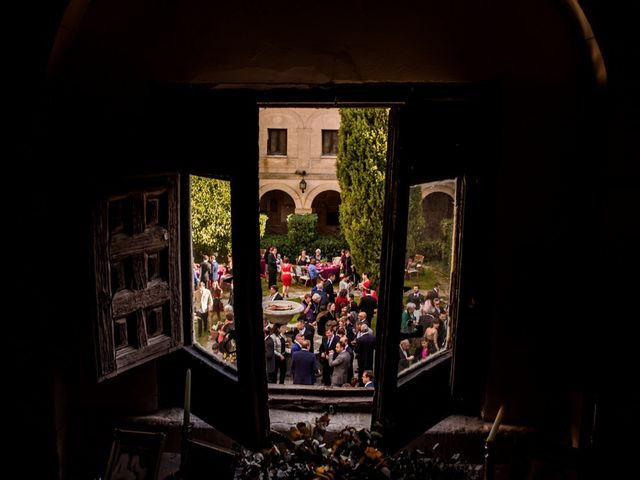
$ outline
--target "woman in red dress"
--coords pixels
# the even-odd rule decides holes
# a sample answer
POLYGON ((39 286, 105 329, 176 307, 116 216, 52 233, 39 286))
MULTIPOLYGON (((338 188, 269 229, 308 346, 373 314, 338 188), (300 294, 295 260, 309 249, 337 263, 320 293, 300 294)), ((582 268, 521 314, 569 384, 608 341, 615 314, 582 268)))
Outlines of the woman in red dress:
POLYGON ((209 314, 209 321, 213 326, 213 317, 215 316, 218 324, 221 320, 221 317, 220 313, 224 311, 224 306, 222 302, 222 289, 216 284, 213 289, 212 294, 213 302, 212 309, 209 314))
POLYGON ((362 275, 362 280, 359 285, 359 287, 362 293, 362 295, 366 295, 369 294, 369 291, 371 283, 368 277, 368 274, 362 272, 361 277, 362 275))
POLYGON ((289 259, 286 255, 283 259, 283 262, 281 266, 281 281, 283 285, 283 298, 289 298, 288 292, 290 287, 292 283, 292 277, 291 273, 292 269, 292 265, 289 263, 289 259))

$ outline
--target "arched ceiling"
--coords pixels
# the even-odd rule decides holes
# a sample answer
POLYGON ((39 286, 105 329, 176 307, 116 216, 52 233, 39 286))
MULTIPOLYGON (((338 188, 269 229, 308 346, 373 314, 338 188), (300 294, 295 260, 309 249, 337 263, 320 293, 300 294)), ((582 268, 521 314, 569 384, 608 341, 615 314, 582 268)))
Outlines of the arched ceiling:
POLYGON ((477 2, 473 0, 415 2, 399 0, 394 3, 328 0, 319 8, 305 8, 298 2, 211 2, 207 0, 155 1, 149 0, 71 0, 57 38, 50 65, 53 73, 78 80, 103 83, 125 80, 217 84, 321 84, 333 82, 453 82, 514 77, 523 77, 535 82, 562 82, 574 76, 576 33, 567 17, 567 11, 552 0, 538 0, 477 2))

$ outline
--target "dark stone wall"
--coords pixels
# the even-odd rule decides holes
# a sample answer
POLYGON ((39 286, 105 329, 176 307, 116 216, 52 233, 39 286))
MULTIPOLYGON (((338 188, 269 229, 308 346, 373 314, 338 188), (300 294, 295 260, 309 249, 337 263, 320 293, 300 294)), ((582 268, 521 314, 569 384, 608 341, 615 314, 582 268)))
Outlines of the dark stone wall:
MULTIPOLYGON (((639 242, 633 214, 638 202, 634 160, 640 156, 633 132, 636 119, 637 83, 632 77, 630 8, 594 0, 585 3, 609 71, 609 88, 605 96, 592 90, 581 61, 566 67, 567 83, 545 82, 545 72, 518 71, 522 77, 504 79, 500 89, 495 204, 490 212, 495 256, 487 287, 495 293, 483 308, 489 313, 488 374, 484 403, 489 416, 507 398, 510 403, 510 420, 536 424, 562 436, 570 420, 569 400, 575 391, 598 402, 599 413, 594 445, 605 459, 625 448, 617 436, 637 407, 637 377, 627 368, 634 362, 634 341, 623 320, 637 317, 632 266, 639 242)), ((210 129, 244 124, 231 110, 220 117, 209 114, 220 105, 206 103, 197 87, 175 96, 170 88, 147 84, 102 83, 98 84, 43 82, 46 61, 64 5, 56 2, 26 15, 14 72, 20 72, 8 111, 12 120, 6 177, 19 190, 4 188, 2 202, 8 242, 6 274, 12 284, 6 295, 17 313, 8 315, 8 385, 17 449, 28 457, 34 478, 88 477, 103 460, 99 436, 116 416, 153 410, 157 404, 156 366, 152 363, 101 385, 94 381, 90 322, 94 307, 90 242, 90 207, 97 185, 129 175, 168 171, 207 171, 210 129), (225 118, 225 126, 215 124, 219 117, 225 118)), ((546 47, 560 41, 571 58, 581 58, 581 44, 568 34, 544 38, 546 47)), ((220 158, 233 158, 233 151, 220 152, 220 158)), ((611 465, 602 460, 596 465, 605 468, 611 465)), ((524 53, 519 57, 525 66, 528 58, 524 53)), ((402 34, 402 21, 394 27, 402 34)))

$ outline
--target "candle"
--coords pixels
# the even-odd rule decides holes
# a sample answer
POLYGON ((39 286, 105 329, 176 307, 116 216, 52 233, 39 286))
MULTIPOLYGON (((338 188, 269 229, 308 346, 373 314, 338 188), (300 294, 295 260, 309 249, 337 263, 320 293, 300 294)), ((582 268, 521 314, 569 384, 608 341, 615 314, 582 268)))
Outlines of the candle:
POLYGON ((184 402, 184 417, 183 424, 185 428, 189 426, 190 422, 190 414, 191 380, 191 370, 187 368, 186 375, 185 383, 184 402))
POLYGON ((498 431, 500 425, 502 421, 503 413, 504 409, 504 405, 501 405, 496 416, 492 427, 488 436, 486 440, 486 442, 490 442, 494 441, 498 431))

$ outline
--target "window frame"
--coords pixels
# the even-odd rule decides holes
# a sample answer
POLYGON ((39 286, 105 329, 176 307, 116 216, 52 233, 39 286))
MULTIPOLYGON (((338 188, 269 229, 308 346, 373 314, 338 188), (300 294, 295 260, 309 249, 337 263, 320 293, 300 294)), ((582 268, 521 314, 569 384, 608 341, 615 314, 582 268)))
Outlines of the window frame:
MULTIPOLYGON (((468 85, 346 85, 310 88, 303 90, 271 87, 265 90, 202 90, 191 98, 193 110, 199 109, 201 118, 209 118, 212 104, 217 107, 221 130, 234 139, 233 146, 215 154, 220 158, 240 158, 253 160, 208 164, 204 159, 195 159, 182 169, 182 185, 181 210, 183 219, 190 218, 189 203, 183 200, 188 193, 188 175, 217 176, 223 173, 231 179, 232 226, 242 219, 242 234, 237 227, 231 232, 234 251, 256 251, 256 255, 234 256, 235 296, 244 300, 235 307, 238 326, 238 376, 232 374, 192 344, 191 325, 184 322, 185 352, 177 363, 194 369, 194 379, 205 378, 213 381, 194 381, 193 411, 218 429, 234 434, 249 448, 265 445, 269 428, 268 396, 262 331, 252 319, 261 318, 261 302, 259 248, 259 125, 258 110, 262 106, 359 107, 389 107, 394 115, 389 137, 390 164, 393 168, 386 178, 393 185, 388 194, 381 263, 384 283, 380 289, 380 310, 386 318, 403 298, 393 292, 400 291, 404 275, 404 245, 399 245, 391 232, 406 228, 408 189, 403 193, 400 185, 406 185, 409 165, 403 159, 417 148, 406 140, 413 133, 409 127, 426 103, 468 99, 492 97, 490 87, 468 85), (220 419, 208 403, 217 380, 233 389, 243 413, 254 419, 247 431, 228 430, 234 426, 231 419, 220 419), (247 195, 255 195, 256 208, 249 211, 240 208, 247 195)), ((439 420, 452 401, 470 401, 467 406, 479 412, 478 397, 471 395, 482 382, 482 361, 478 359, 486 354, 486 342, 474 338, 460 342, 461 338, 485 330, 486 318, 479 309, 474 310, 476 323, 472 328, 460 329, 461 319, 475 305, 481 305, 481 293, 468 285, 474 279, 470 276, 461 280, 461 309, 453 351, 416 372, 416 382, 397 382, 397 347, 398 324, 381 319, 378 324, 376 367, 377 387, 374 396, 372 422, 380 422, 387 431, 389 445, 400 445, 407 433, 393 434, 399 418, 396 414, 401 396, 416 393, 428 377, 437 375, 443 388, 437 393, 445 400, 438 414, 422 421, 421 425, 439 420), (465 360, 460 362, 456 357, 464 350, 465 360)), ((191 259, 190 241, 183 241, 181 247, 183 258, 183 285, 191 284, 191 259)), ((183 311, 185 318, 191 319, 192 299, 183 295, 183 311)), ((189 222, 181 221, 182 238, 191 239, 189 222)), ((445 171, 447 178, 466 176, 466 170, 445 171)), ((442 177, 443 171, 434 171, 434 178, 442 177)), ((474 237, 465 232, 463 241, 474 237)), ((477 266, 472 263, 467 268, 471 272, 477 266)), ((210 133, 212 128, 199 128, 210 133)), ((176 376, 171 385, 181 380, 176 376)))
POLYGON ((321 157, 336 157, 338 153, 338 147, 339 141, 338 134, 339 130, 335 129, 321 129, 321 157), (335 133, 335 142, 331 142, 335 148, 335 151, 325 151, 325 133, 331 133, 331 134, 335 133))
POLYGON ((267 128, 267 156, 288 156, 288 128, 267 128), (278 139, 278 147, 285 147, 277 150, 276 149, 273 144, 272 137, 272 132, 275 137, 276 133, 282 137, 278 139), (282 142, 285 145, 281 145, 282 142))

